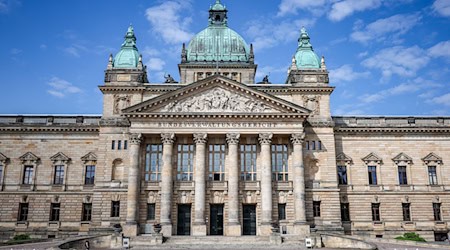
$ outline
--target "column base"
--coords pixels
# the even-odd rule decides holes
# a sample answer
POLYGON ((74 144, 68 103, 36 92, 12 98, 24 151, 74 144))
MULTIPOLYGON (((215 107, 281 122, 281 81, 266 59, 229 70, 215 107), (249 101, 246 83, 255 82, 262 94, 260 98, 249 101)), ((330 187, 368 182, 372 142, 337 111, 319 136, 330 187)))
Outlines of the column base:
POLYGON ((310 226, 305 222, 295 222, 294 225, 294 233, 297 235, 304 237, 309 237, 310 235, 310 226))
POLYGON ((161 234, 165 237, 173 236, 172 235, 172 224, 162 224, 161 234))
POLYGON ((206 224, 204 223, 193 223, 192 228, 192 235, 195 236, 205 236, 207 235, 207 231, 206 224))
POLYGON ((232 224, 228 224, 226 227, 226 235, 229 236, 241 236, 242 234, 241 229, 241 225, 238 223, 234 223, 232 224))
POLYGON ((139 231, 137 223, 129 223, 127 222, 124 226, 123 228, 123 232, 124 236, 129 237, 134 237, 138 235, 138 231, 139 231))
POLYGON ((262 236, 270 236, 272 233, 272 224, 270 223, 261 223, 260 227, 259 228, 259 235, 262 236))

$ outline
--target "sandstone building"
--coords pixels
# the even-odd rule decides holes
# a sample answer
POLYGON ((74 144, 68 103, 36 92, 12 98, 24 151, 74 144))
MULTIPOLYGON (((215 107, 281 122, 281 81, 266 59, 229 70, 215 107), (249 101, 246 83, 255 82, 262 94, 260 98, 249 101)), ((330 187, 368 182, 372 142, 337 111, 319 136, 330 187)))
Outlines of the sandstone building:
POLYGON ((70 235, 102 233, 121 223, 125 235, 132 236, 153 232, 153 224, 161 223, 163 235, 269 235, 273 226, 279 227, 282 234, 304 237, 313 233, 328 232, 391 238, 409 231, 417 231, 428 240, 442 240, 447 237, 450 217, 450 177, 447 171, 450 160, 450 117, 333 117, 330 113, 330 96, 335 88, 330 85, 324 58, 320 59, 313 50, 308 33, 303 29, 284 84, 271 84, 266 77, 263 82, 255 82, 256 65, 253 50, 240 35, 227 26, 227 9, 217 0, 210 10, 208 27, 196 35, 187 45, 183 45, 179 67, 180 83, 168 76, 166 83, 150 83, 136 45, 136 39, 132 26, 128 30, 120 52, 109 59, 103 85, 99 87, 103 94, 103 114, 99 116, 0 116, 0 232, 4 239, 16 234, 27 233, 42 237, 63 237, 70 235))

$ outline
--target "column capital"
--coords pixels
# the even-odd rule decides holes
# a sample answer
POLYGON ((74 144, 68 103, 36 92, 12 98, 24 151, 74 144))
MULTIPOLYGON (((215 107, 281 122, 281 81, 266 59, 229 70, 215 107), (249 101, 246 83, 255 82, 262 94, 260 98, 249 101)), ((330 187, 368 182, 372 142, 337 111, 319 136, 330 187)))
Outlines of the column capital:
POLYGON ((136 134, 131 134, 130 137, 130 144, 140 145, 142 141, 142 136, 143 138, 142 134, 140 134, 134 133, 136 134))
POLYGON ((291 140, 292 144, 302 144, 304 140, 305 136, 305 135, 304 131, 303 133, 296 133, 291 135, 291 140))
POLYGON ((240 139, 240 134, 238 133, 228 133, 230 134, 226 134, 226 140, 228 144, 238 144, 240 139))
POLYGON ((194 134, 193 135, 193 139, 196 144, 205 144, 207 141, 207 133, 196 133, 194 134))
POLYGON ((260 144, 271 144, 273 135, 272 133, 260 133, 258 139, 260 144))
POLYGON ((161 136, 161 140, 163 144, 173 144, 175 140, 175 134, 173 133, 162 133, 161 136))

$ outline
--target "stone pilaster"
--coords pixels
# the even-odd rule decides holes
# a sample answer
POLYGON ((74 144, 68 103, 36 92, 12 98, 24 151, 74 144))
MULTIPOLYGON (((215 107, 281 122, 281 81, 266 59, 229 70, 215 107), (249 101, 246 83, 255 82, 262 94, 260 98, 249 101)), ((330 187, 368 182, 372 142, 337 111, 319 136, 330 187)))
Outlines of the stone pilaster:
POLYGON ((128 174, 128 182, 127 203, 127 207, 126 224, 124 228, 124 235, 129 237, 133 236, 137 236, 138 232, 138 212, 139 180, 139 157, 140 145, 142 141, 142 134, 132 134, 129 139, 130 145, 129 149, 130 161, 129 169, 128 174))
POLYGON ((239 217, 239 208, 240 204, 239 199, 239 180, 240 170, 238 162, 238 153, 240 134, 227 134, 226 138, 228 145, 228 154, 227 158, 228 174, 228 220, 226 232, 226 236, 241 236, 241 227, 239 217))
POLYGON ((304 133, 299 133, 297 134, 292 134, 291 139, 293 146, 293 164, 294 176, 293 180, 294 198, 295 217, 294 228, 296 234, 305 236, 309 235, 309 225, 306 224, 305 196, 304 166, 303 159, 303 143, 305 135, 304 133))
POLYGON ((207 134, 203 133, 195 134, 194 133, 193 138, 196 145, 196 153, 195 176, 194 180, 195 182, 195 219, 193 225, 193 229, 192 234, 196 236, 205 236, 207 232, 206 228, 205 217, 205 206, 206 184, 206 150, 207 134))
POLYGON ((163 162, 161 180, 161 207, 160 222, 162 226, 162 231, 161 231, 164 236, 172 236, 172 229, 171 212, 172 206, 171 199, 172 201, 173 183, 172 158, 173 150, 173 144, 175 140, 175 136, 172 132, 172 134, 161 134, 161 140, 163 144, 163 162))
POLYGON ((264 133, 259 135, 259 141, 261 145, 261 150, 260 154, 261 160, 261 203, 262 211, 260 231, 260 235, 271 235, 272 211, 272 182, 271 159, 271 149, 272 133, 264 133))

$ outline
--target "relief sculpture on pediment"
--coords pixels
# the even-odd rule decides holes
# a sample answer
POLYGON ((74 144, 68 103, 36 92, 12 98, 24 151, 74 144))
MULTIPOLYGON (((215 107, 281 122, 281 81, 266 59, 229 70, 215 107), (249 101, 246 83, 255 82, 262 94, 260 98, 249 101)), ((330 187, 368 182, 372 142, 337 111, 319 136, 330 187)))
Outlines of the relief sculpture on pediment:
POLYGON ((186 100, 174 101, 162 108, 161 112, 258 112, 260 113, 265 112, 278 112, 266 106, 267 105, 260 101, 241 96, 221 88, 216 88, 193 97, 186 100))

